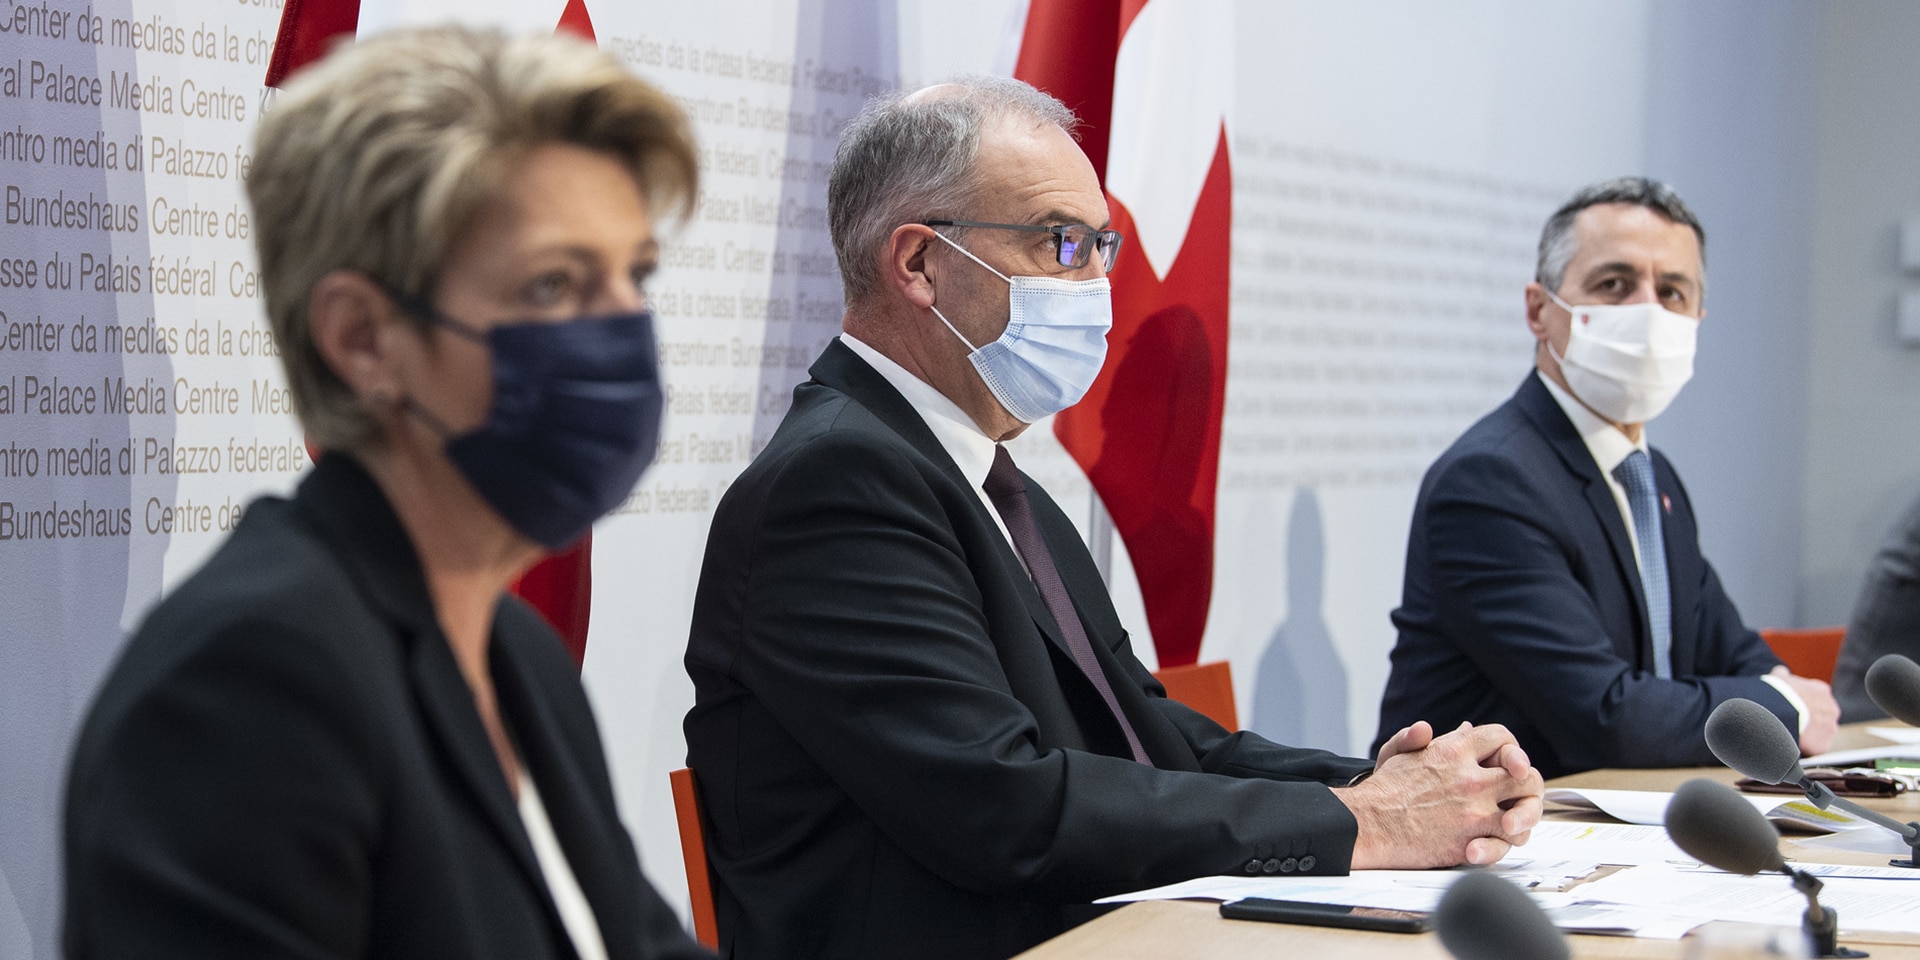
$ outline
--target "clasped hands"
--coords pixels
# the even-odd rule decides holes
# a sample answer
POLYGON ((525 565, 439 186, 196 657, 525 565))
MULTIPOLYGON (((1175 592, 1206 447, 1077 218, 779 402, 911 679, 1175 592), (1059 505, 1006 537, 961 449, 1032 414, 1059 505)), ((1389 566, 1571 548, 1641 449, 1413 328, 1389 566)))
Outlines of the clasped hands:
POLYGON ((1353 869, 1425 869, 1462 864, 1491 864, 1505 857, 1512 846, 1524 844, 1543 812, 1543 779, 1505 726, 1464 724, 1436 738, 1429 723, 1421 720, 1393 735, 1380 749, 1374 774, 1358 784, 1334 791, 1355 815, 1359 828, 1351 865, 1353 869))

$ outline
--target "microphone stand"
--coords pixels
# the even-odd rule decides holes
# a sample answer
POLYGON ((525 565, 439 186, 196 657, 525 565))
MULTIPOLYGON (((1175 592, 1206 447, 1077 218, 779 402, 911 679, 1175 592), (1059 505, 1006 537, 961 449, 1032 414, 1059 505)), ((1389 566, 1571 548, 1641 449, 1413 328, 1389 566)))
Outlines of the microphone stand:
POLYGON ((1824 883, 1809 873, 1792 869, 1782 865, 1780 869, 1790 877, 1794 888, 1807 896, 1808 906, 1803 918, 1803 931, 1813 949, 1813 956, 1821 958, 1866 958, 1868 953, 1837 945, 1837 913, 1833 908, 1822 906, 1817 899, 1824 883))
POLYGON ((1920 868, 1920 823, 1909 823, 1905 824, 1834 794, 1831 788, 1808 777, 1802 776, 1797 783, 1804 791, 1807 799, 1819 809, 1824 810, 1836 806, 1846 812, 1895 832, 1910 846, 1910 855, 1908 859, 1892 859, 1888 865, 1909 868, 1920 868))

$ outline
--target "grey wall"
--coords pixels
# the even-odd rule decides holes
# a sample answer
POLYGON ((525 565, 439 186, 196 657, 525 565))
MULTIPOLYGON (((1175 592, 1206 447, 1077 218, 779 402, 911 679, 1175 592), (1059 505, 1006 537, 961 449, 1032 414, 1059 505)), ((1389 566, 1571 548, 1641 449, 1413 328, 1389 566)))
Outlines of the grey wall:
POLYGON ((1890 524, 1920 491, 1920 351, 1897 344, 1894 333, 1895 299, 1902 290, 1920 290, 1920 278, 1902 276, 1897 263, 1897 228, 1903 218, 1920 216, 1920 17, 1920 5, 1887 0, 1818 4, 1818 30, 1805 41, 1819 51, 1813 202, 1809 320, 1802 341, 1809 381, 1805 453, 1804 546, 1800 571, 1803 617, 1810 623, 1841 623, 1847 619, 1868 558, 1890 524))
POLYGON ((1678 466, 1698 512, 1704 549, 1750 626, 1796 625, 1802 514, 1808 380, 1804 356, 1808 310, 1808 234, 1811 215, 1813 89, 1818 67, 1818 6, 1786 2, 1751 3, 1744 0, 1689 0, 1655 4, 1649 24, 1646 173, 1673 183, 1701 218, 1708 236, 1708 291, 1695 378, 1672 408, 1649 428, 1649 436, 1678 466))

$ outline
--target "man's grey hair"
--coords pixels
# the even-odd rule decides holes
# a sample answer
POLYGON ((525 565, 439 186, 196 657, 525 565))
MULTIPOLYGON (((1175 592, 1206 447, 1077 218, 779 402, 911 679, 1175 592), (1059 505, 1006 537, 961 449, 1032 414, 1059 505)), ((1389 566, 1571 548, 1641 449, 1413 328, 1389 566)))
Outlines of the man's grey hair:
POLYGON ((1702 268, 1702 287, 1705 283, 1706 240, 1703 227, 1676 191, 1663 182, 1644 177, 1630 176, 1601 181, 1583 188, 1557 210, 1546 222, 1539 241, 1536 280, 1550 291, 1558 292, 1577 247, 1573 226, 1579 213, 1592 206, 1619 203, 1641 206, 1654 211, 1673 223, 1691 227, 1698 241, 1702 268))
POLYGON ((947 82, 952 87, 929 94, 900 93, 870 101, 844 131, 832 168, 828 192, 830 230, 842 276, 845 300, 852 305, 873 294, 880 281, 879 250, 896 227, 928 219, 972 219, 970 208, 978 187, 976 163, 981 131, 991 121, 1007 117, 1029 117, 1036 125, 1051 124, 1071 134, 1077 122, 1073 112, 1053 97, 1019 80, 967 75, 947 82))

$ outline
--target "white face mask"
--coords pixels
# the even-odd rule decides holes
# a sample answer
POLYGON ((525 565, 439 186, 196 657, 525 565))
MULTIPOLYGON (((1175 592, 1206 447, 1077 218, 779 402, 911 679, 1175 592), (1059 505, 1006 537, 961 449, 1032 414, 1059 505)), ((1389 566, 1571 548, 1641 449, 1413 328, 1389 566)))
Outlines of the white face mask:
POLYGON ((1548 290, 1546 295, 1572 315, 1568 347, 1564 357, 1547 348, 1559 363, 1568 387, 1575 396, 1602 417, 1619 424, 1643 423, 1656 417, 1666 409, 1693 375, 1699 319, 1669 311, 1656 303, 1570 305, 1548 290))
POLYGON ((988 388, 1010 415, 1028 424, 1070 407, 1084 396, 1101 370, 1107 351, 1106 337, 1112 326, 1111 284, 1105 278, 1078 281, 1036 276, 1007 277, 941 233, 935 235, 1009 283, 1010 315, 1007 327, 998 340, 976 348, 936 307, 930 309, 970 350, 969 358, 988 388))

